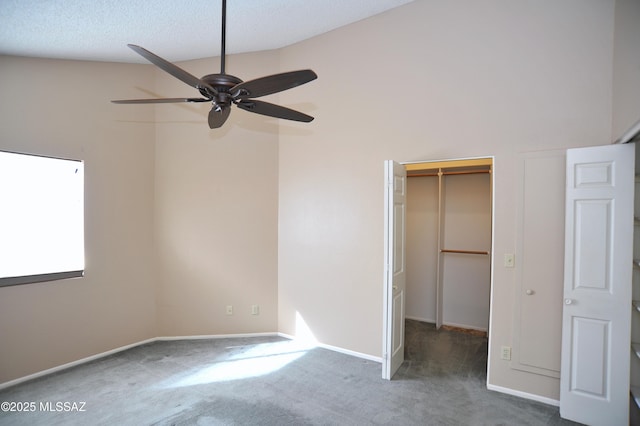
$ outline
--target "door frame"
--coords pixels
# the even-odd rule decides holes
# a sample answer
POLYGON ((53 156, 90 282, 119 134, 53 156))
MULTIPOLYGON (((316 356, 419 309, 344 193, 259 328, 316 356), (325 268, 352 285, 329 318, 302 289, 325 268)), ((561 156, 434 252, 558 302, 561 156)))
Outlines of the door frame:
MULTIPOLYGON (((490 263, 490 295, 489 318, 489 326, 487 331, 488 341, 488 347, 491 348, 491 334, 493 315, 493 303, 495 255, 494 251, 495 237, 495 156, 486 156, 470 157, 433 160, 399 162, 408 171, 413 171, 430 170, 440 167, 444 168, 449 167, 463 167, 487 165, 491 165, 491 181, 490 185, 491 203, 491 240, 490 263)), ((387 297, 389 290, 390 281, 387 272, 387 266, 384 264, 383 293, 383 308, 382 313, 383 322, 382 375, 385 380, 385 373, 389 368, 391 349, 389 340, 386 336, 392 336, 391 321, 386 320, 387 313, 389 312, 391 300, 387 297)), ((489 378, 489 370, 491 363, 491 350, 488 354, 487 371, 487 385, 489 378)), ((384 244, 384 253, 388 252, 390 243, 385 235, 384 244)), ((384 206, 385 211, 389 208, 387 199, 384 206)), ((385 222, 384 229, 386 230, 391 224, 385 222)), ((385 221, 388 219, 385 213, 385 221)), ((387 184, 385 181, 385 188, 387 184)))

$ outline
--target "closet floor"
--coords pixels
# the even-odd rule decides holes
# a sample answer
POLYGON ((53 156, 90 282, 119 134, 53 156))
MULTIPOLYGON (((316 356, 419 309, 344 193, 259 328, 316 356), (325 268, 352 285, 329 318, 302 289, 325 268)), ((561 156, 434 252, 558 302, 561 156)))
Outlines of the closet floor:
POLYGON ((474 333, 467 333, 454 330, 436 330, 435 325, 414 320, 405 320, 405 362, 401 368, 405 371, 420 375, 431 376, 448 376, 464 378, 473 378, 479 380, 486 381, 486 377, 488 346, 488 340, 486 336, 480 336, 474 333))

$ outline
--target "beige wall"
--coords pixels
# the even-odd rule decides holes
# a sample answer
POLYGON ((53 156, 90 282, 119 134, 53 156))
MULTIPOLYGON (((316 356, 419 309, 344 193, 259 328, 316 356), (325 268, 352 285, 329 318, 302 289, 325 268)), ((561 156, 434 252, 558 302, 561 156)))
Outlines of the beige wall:
MULTIPOLYGON (((277 120, 234 108, 224 128, 212 131, 208 128, 207 119, 210 103, 157 106, 155 211, 156 217, 155 235, 158 254, 158 290, 159 334, 163 336, 221 334, 277 331, 277 289, 278 139, 277 120), (251 315, 251 305, 260 305, 259 316, 251 315), (233 306, 233 316, 227 316, 224 309, 228 304, 233 306)), ((250 55, 238 55, 228 58, 225 71, 246 80, 278 72, 278 55, 273 52, 263 52, 250 55)), ((156 96, 195 96, 195 90, 162 71, 157 71, 156 96)), ((197 76, 219 72, 219 64, 217 58, 180 63, 183 68, 197 76)), ((264 99, 277 102, 277 96, 264 99)))
POLYGON ((616 0, 615 21, 614 69, 613 82, 613 99, 612 140, 617 139, 630 127, 640 119, 640 0, 616 0))
POLYGON ((0 56, 0 149, 85 160, 85 203, 86 273, 85 278, 0 288, 0 383, 112 349, 157 336, 152 228, 153 216, 154 127, 152 110, 144 109, 125 111, 109 102, 112 97, 134 95, 132 87, 146 85, 152 76, 148 68, 114 64, 34 59, 0 56))
POLYGON ((428 322, 435 323, 437 308, 436 304, 438 253, 439 248, 437 234, 439 228, 438 177, 414 177, 407 179, 406 234, 406 307, 405 314, 407 318, 428 322))
MULTIPOLYGON (((603 144, 611 142, 612 83, 614 1, 433 1, 419 0, 391 11, 282 50, 282 69, 310 66, 320 75, 318 82, 281 95, 284 102, 312 99, 316 121, 303 132, 283 131, 280 136, 279 297, 279 330, 295 335, 297 312, 321 342, 380 357, 382 348, 383 221, 383 160, 411 161, 495 155, 495 214, 494 247, 497 260, 505 253, 515 253, 516 233, 517 156, 522 152, 603 144)), ((557 399, 559 393, 558 380, 515 370, 498 356, 500 345, 512 345, 516 269, 504 269, 499 261, 494 271, 490 384, 557 399)))

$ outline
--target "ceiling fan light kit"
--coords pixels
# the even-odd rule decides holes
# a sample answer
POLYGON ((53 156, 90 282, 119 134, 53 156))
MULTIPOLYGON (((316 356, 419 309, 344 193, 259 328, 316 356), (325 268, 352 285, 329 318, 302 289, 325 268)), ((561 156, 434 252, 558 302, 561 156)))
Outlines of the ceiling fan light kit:
POLYGON ((254 99, 293 88, 316 79, 317 75, 311 69, 281 73, 259 78, 245 82, 239 78, 225 73, 226 15, 226 0, 222 0, 221 72, 217 74, 210 74, 200 78, 196 77, 170 62, 139 46, 132 44, 127 44, 130 48, 153 64, 176 78, 198 90, 203 98, 172 98, 113 100, 114 104, 184 103, 212 102, 212 107, 208 116, 208 124, 211 129, 219 128, 227 121, 233 103, 239 108, 254 113, 284 119, 302 122, 309 122, 313 120, 312 116, 285 107, 254 99))

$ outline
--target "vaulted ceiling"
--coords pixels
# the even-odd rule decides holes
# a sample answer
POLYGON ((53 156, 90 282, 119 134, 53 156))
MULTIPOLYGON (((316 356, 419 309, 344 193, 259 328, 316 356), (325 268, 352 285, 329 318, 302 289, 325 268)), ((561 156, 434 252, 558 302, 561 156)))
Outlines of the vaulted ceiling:
MULTIPOLYGON (((221 0, 1 0, 0 5, 0 54, 69 59, 145 63, 144 59, 126 47, 127 42, 141 45, 171 61, 178 61, 216 56, 220 54, 221 12, 221 0)), ((227 32, 226 47, 227 53, 240 53, 281 48, 407 3, 414 0, 228 0, 227 5, 227 32)))

